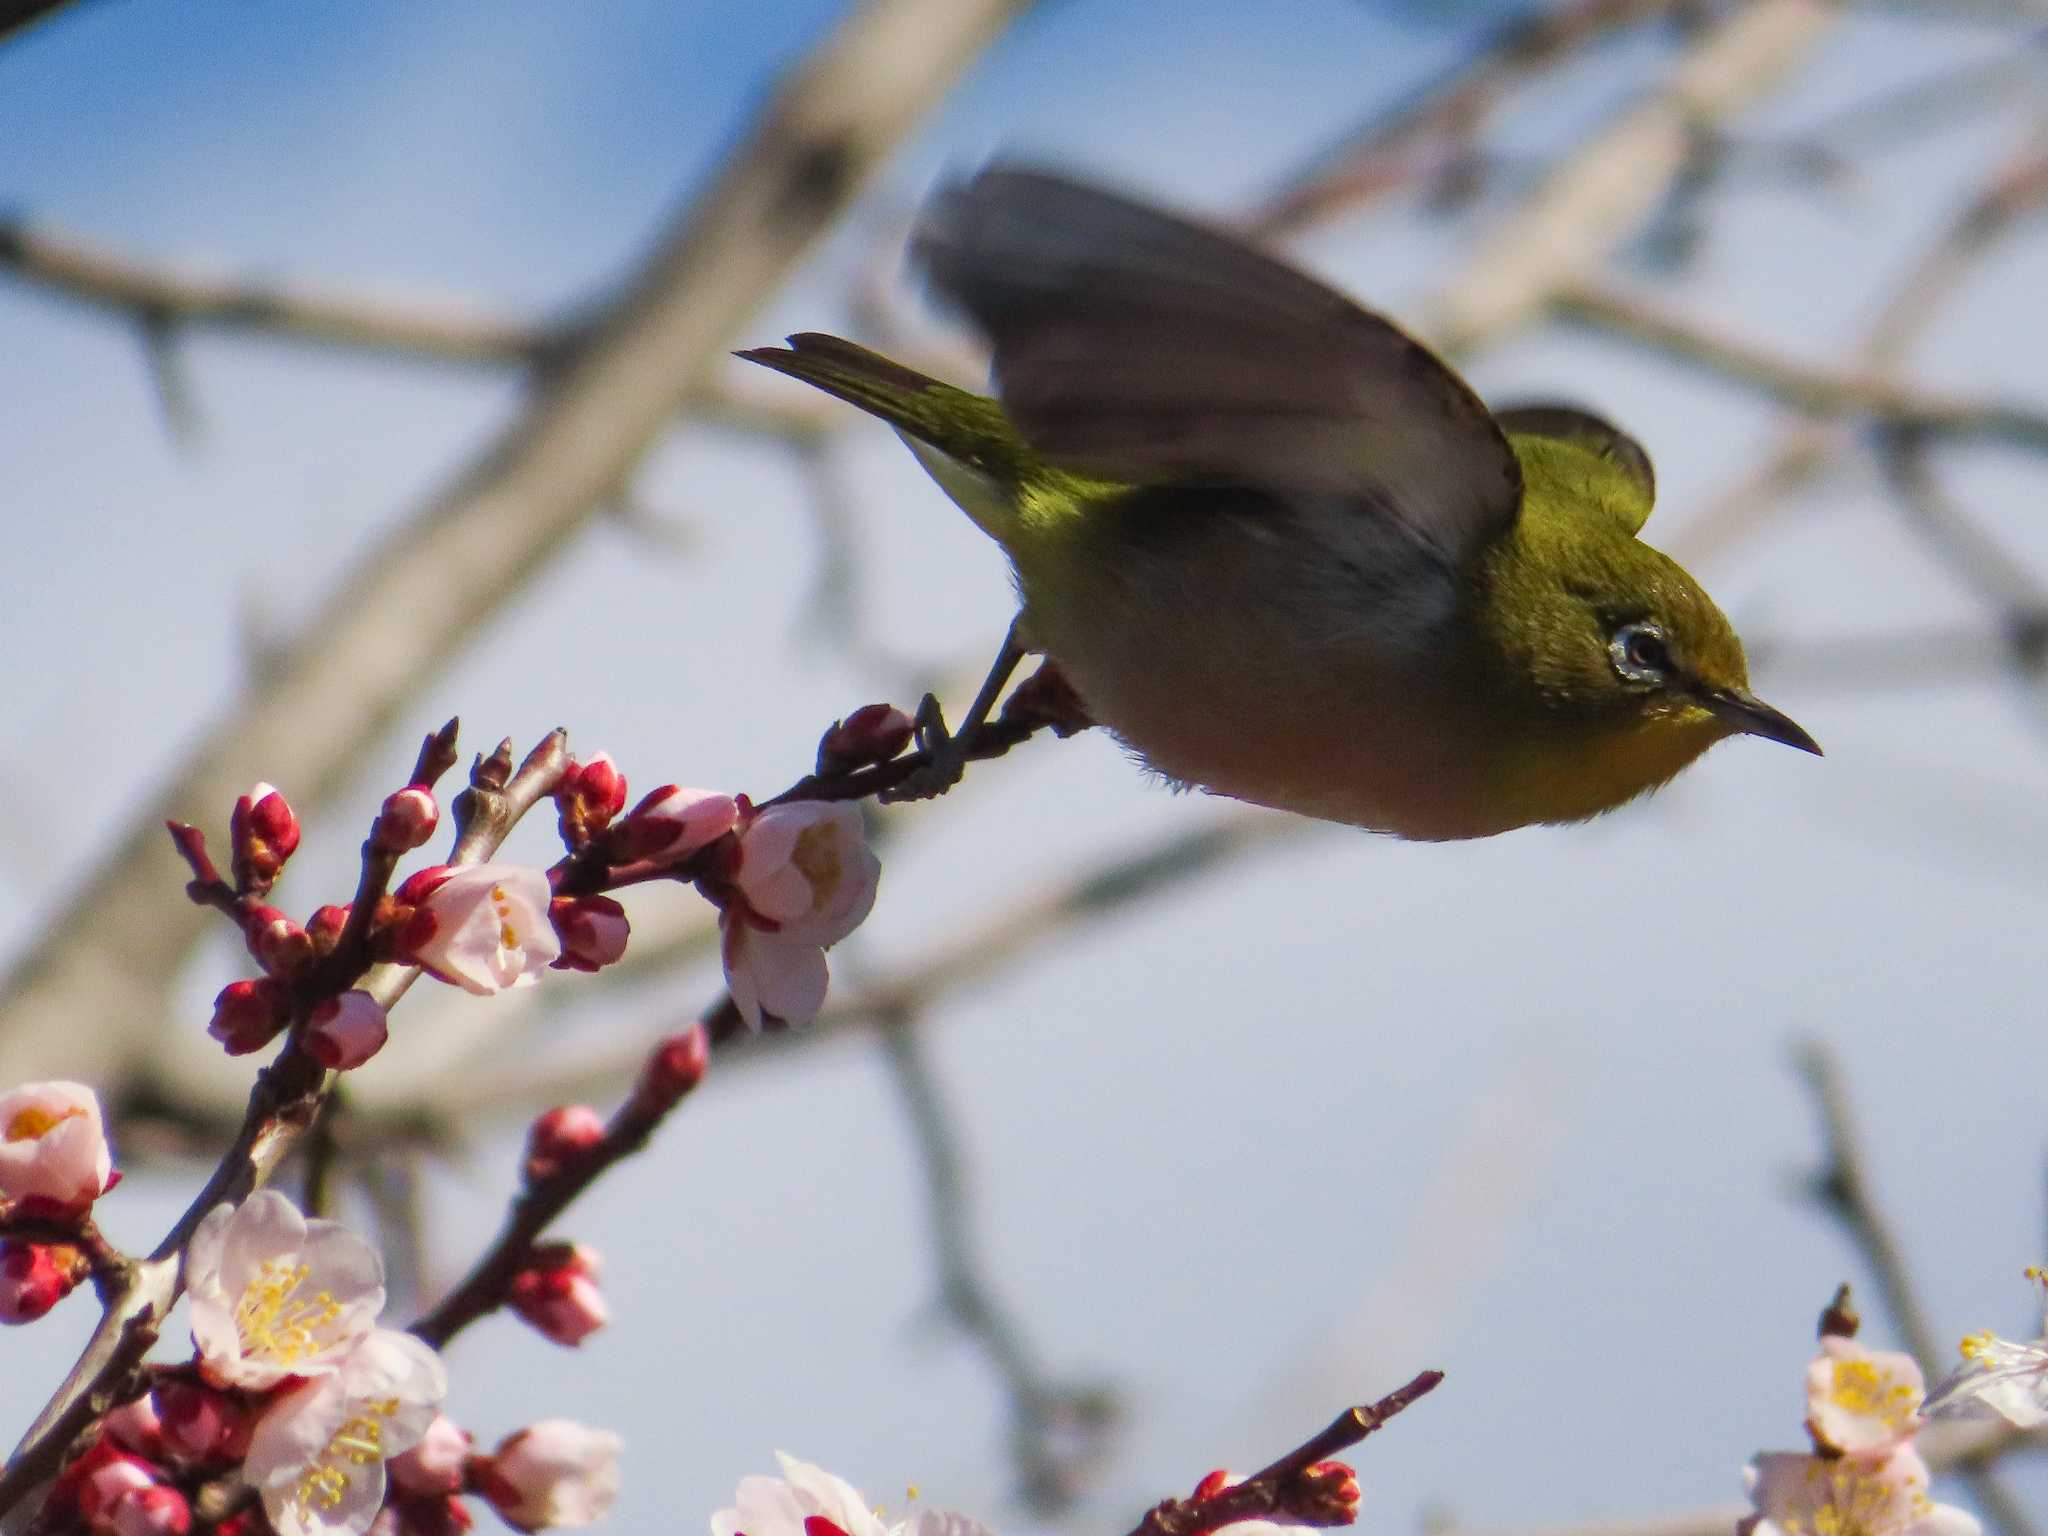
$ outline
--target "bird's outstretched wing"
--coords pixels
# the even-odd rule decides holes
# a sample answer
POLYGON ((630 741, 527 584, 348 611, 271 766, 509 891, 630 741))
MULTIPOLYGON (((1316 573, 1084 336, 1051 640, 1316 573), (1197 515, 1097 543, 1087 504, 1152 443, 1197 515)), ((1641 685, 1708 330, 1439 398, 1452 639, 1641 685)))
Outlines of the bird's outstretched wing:
POLYGON ((1389 321, 1231 234, 1051 173, 998 164, 940 192, 921 222, 914 248, 939 295, 964 310, 992 342, 996 386, 1005 410, 1027 441, 1050 461, 1081 472, 1128 483, 1202 480, 1250 486, 1286 495, 1336 497, 1396 522, 1454 564, 1512 523, 1522 496, 1519 463, 1485 405, 1447 365, 1389 321))

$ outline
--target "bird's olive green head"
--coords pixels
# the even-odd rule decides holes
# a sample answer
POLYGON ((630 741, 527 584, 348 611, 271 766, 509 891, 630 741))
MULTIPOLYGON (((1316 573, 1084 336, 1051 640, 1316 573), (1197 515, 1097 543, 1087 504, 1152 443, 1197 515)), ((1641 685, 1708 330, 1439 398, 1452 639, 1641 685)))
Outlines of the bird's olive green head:
POLYGON ((1477 611, 1500 687, 1541 720, 1579 725, 1554 739, 1582 760, 1572 769, 1596 781, 1586 787, 1616 801, 1665 782, 1707 747, 1733 733, 1754 735, 1818 754, 1820 749, 1802 728, 1750 692, 1743 646, 1719 607, 1681 566, 1636 538, 1653 498, 1647 457, 1619 433, 1611 443, 1564 435, 1516 430, 1522 420, 1547 414, 1504 412, 1501 417, 1524 473, 1524 500, 1515 526, 1486 553, 1478 573, 1477 611))

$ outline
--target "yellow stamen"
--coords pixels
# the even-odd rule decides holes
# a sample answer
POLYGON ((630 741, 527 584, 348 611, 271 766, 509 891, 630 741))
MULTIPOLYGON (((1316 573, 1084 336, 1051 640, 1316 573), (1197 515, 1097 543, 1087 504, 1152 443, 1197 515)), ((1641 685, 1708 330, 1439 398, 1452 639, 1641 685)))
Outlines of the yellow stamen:
POLYGON ((245 1288, 233 1314, 244 1355, 289 1365, 326 1347, 331 1341, 320 1334, 343 1314, 343 1307, 324 1289, 303 1300, 296 1294, 309 1277, 309 1266, 280 1259, 267 1260, 245 1288))
POLYGON ((1854 1359, 1834 1362, 1830 1401, 1857 1417, 1875 1417, 1889 1427, 1901 1427, 1915 1412, 1918 1395, 1910 1386, 1897 1381, 1871 1361, 1854 1359))
POLYGON ((83 1116, 83 1110, 73 1105, 56 1111, 31 1105, 18 1111, 7 1123, 4 1139, 11 1142, 38 1140, 67 1119, 83 1116))
POLYGON ((791 854, 791 862, 805 878, 814 893, 814 903, 821 905, 827 902, 842 878, 843 870, 839 840, 830 824, 820 823, 807 828, 798 835, 791 854))
POLYGON ((1987 1330, 1967 1335, 1960 1341, 1959 1352, 1965 1360, 1976 1360, 1979 1356, 1989 1352, 1995 1340, 1995 1336, 1987 1330))
POLYGON ((343 1501, 356 1469, 383 1463, 382 1421, 398 1410, 398 1399, 386 1399, 361 1403, 361 1413, 341 1425, 321 1452, 311 1461, 293 1491, 292 1498, 302 1512, 310 1515, 314 1510, 331 1511, 343 1501))

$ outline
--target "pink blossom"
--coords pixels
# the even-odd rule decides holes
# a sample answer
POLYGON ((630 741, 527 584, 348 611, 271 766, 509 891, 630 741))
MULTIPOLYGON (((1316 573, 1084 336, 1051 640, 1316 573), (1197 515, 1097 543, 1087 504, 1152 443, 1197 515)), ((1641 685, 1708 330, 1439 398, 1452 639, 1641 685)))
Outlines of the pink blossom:
POLYGON ((1791 1453, 1767 1453, 1756 1456, 1745 1475, 1755 1513, 1738 1524, 1738 1536, 1921 1536, 1982 1536, 1977 1519, 1958 1508, 1933 1503, 1927 1493, 1929 1479, 1925 1463, 1910 1445, 1901 1445, 1882 1458, 1845 1457, 1829 1458, 1791 1453))
POLYGON ((107 1188, 113 1161, 96 1095, 86 1086, 68 1080, 29 1083, 0 1096, 0 1200, 19 1203, 24 1213, 59 1217, 83 1211, 107 1188))
POLYGON ((872 909, 879 879, 880 863, 865 843, 859 811, 851 805, 803 802, 769 807, 753 818, 740 834, 738 860, 733 879, 737 897, 721 915, 722 960, 735 1005, 750 1028, 758 1030, 769 1017, 795 1027, 810 1022, 822 1007, 829 979, 824 950, 853 931, 872 909))
POLYGON ((678 864, 736 827, 738 810, 733 797, 715 792, 670 784, 646 794, 617 830, 621 857, 665 864, 678 864))
POLYGON ((539 870, 487 862, 471 866, 425 871, 406 882, 400 894, 418 903, 401 939, 406 952, 432 975, 478 995, 493 995, 506 989, 534 985, 559 954, 559 944, 548 915, 551 896, 546 875, 539 870))
POLYGON ((561 945, 561 953, 554 968, 593 972, 622 958, 631 928, 623 907, 616 899, 601 895, 553 898, 549 912, 561 945))
POLYGON ((508 1288, 508 1301, 513 1310, 548 1340, 572 1348, 609 1322, 609 1311, 598 1283, 602 1272, 601 1254, 582 1244, 566 1244, 542 1250, 531 1265, 514 1276, 508 1288))
POLYGON ((387 1460, 412 1448, 428 1432, 447 1389, 446 1372, 434 1350, 406 1333, 380 1328, 365 1335, 333 1372, 290 1389, 271 1401, 254 1430, 244 1468, 245 1478, 258 1489, 271 1523, 280 1536, 360 1536, 371 1524, 384 1500, 387 1460))
POLYGON ((982 1523, 950 1511, 922 1508, 905 1521, 891 1525, 850 1484, 818 1467, 778 1451, 779 1477, 748 1476, 739 1483, 734 1506, 715 1512, 710 1518, 710 1536, 812 1536, 811 1520, 822 1520, 846 1536, 994 1536, 982 1523))
POLYGON ((325 999, 312 1010, 303 1042, 311 1057, 327 1070, 349 1070, 361 1065, 381 1050, 388 1038, 388 1020, 385 1008, 367 991, 352 989, 337 996, 325 999))
POLYGON ((513 1433, 500 1444, 479 1476, 480 1489, 507 1523, 522 1531, 589 1525, 608 1513, 618 1491, 620 1436, 564 1419, 547 1419, 513 1433))
POLYGON ((472 1440, 470 1435, 445 1414, 437 1414, 416 1445, 389 1461, 389 1472, 393 1483, 410 1494, 424 1496, 454 1494, 462 1488, 472 1440))
POLYGON ((1832 1336, 1822 1339, 1820 1352, 1807 1368, 1807 1427, 1820 1450, 1863 1456, 1881 1456, 1910 1439, 1923 1422, 1918 1414, 1924 1397, 1924 1377, 1913 1357, 1902 1353, 1873 1351, 1851 1338, 1832 1336))
POLYGON ((381 1261, 367 1243, 337 1222, 306 1219, 281 1193, 263 1189, 235 1207, 223 1205, 206 1214, 192 1236, 185 1262, 192 1334, 205 1375, 217 1384, 262 1391, 291 1376, 311 1377, 334 1373, 371 1329, 385 1299, 381 1261))
MULTIPOLYGON (((1939 1384, 1929 1396, 1924 1412, 1933 1416, 1996 1414, 2020 1429, 2034 1428, 2048 1422, 2048 1336, 2018 1343, 1985 1331, 1966 1336, 1961 1343, 1962 1364, 1939 1384)), ((2048 1271, 2037 1267, 2026 1271, 2048 1298, 2048 1271)), ((2044 1313, 2043 1334, 2048 1335, 2048 1313, 2044 1313)))

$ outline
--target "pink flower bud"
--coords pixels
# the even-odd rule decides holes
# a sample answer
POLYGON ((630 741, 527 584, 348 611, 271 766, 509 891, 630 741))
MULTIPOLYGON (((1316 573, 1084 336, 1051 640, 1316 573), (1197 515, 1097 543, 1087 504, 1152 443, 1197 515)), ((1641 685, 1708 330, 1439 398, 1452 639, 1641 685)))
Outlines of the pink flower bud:
POLYGON ((455 1494, 462 1489, 472 1436, 444 1414, 438 1414, 414 1447, 391 1460, 388 1465, 392 1481, 407 1493, 424 1496, 455 1494))
POLYGON ((260 783, 236 802, 231 821, 232 863, 237 890, 259 892, 269 889, 285 862, 297 848, 301 834, 299 820, 282 794, 268 783, 260 783))
POLYGON ((442 884, 456 872, 458 866, 444 864, 429 866, 417 871, 400 884, 393 894, 393 900, 404 905, 416 906, 423 902, 442 884))
POLYGON ((246 1454, 255 1418, 235 1397, 196 1382, 173 1380, 159 1384, 152 1393, 164 1443, 177 1456, 200 1463, 239 1462, 246 1454))
POLYGON ((84 1275, 84 1265, 76 1250, 65 1245, 40 1244, 11 1239, 0 1239, 0 1324, 15 1325, 39 1320, 75 1288, 84 1275))
POLYGON ((526 1533, 553 1526, 577 1526, 593 1523, 609 1511, 618 1489, 619 1436, 564 1420, 540 1421, 507 1437, 479 1470, 477 1480, 480 1490, 507 1523, 526 1533))
POLYGON ((609 1322, 609 1312, 597 1283, 601 1269, 601 1256, 583 1245, 550 1245, 535 1252, 533 1264, 516 1275, 507 1290, 509 1306, 541 1334, 557 1344, 573 1347, 609 1322))
POLYGON ((666 1111, 701 1082, 709 1066, 710 1044, 708 1031, 699 1023, 662 1041, 652 1050, 641 1071, 634 1095, 637 1104, 656 1113, 666 1111))
POLYGON ((594 972, 618 960, 624 953, 629 933, 629 923, 623 906, 613 898, 600 895, 553 898, 549 913, 563 950, 553 964, 555 968, 594 972))
POLYGON ((0 1095, 0 1200, 15 1202, 19 1213, 60 1219, 82 1212, 109 1186, 112 1159, 97 1098, 85 1085, 61 1080, 26 1084, 0 1095))
POLYGON ((732 797, 710 791, 665 785, 647 794, 618 828, 619 853, 622 860, 644 860, 665 864, 677 864, 735 828, 739 811, 732 797))
POLYGON ((403 853, 424 845, 433 835, 438 825, 440 813, 435 797, 429 788, 415 784, 394 792, 383 802, 375 827, 375 845, 382 853, 403 853))
POLYGON ((363 1064, 380 1051, 389 1036, 386 1010, 366 991, 354 989, 321 1001, 311 1013, 303 1042, 309 1054, 326 1070, 348 1070, 363 1064))
POLYGON ((153 1485, 128 1492, 115 1501, 110 1512, 110 1523, 113 1536, 185 1536, 191 1525, 191 1511, 186 1497, 177 1488, 162 1484, 153 1485))
POLYGON ((163 1436, 163 1428, 152 1394, 145 1394, 110 1411, 103 1421, 103 1431, 119 1446, 151 1461, 161 1461, 170 1453, 163 1436))
POLYGON ((597 832, 608 826, 624 807, 627 795, 627 782, 607 752, 597 752, 584 762, 572 762, 555 789, 563 841, 572 848, 579 848, 597 832))
POLYGON ((537 1117, 530 1128, 523 1171, 526 1182, 535 1183, 551 1177, 575 1163, 605 1139, 606 1122, 594 1109, 583 1105, 556 1106, 537 1117))
POLYGON ((126 1496, 155 1485, 157 1469, 139 1458, 115 1448, 106 1440, 98 1443, 106 1450, 84 1474, 77 1484, 76 1501, 80 1513, 89 1522, 99 1527, 110 1516, 115 1505, 126 1496))
POLYGON ((893 706, 879 702, 862 707, 828 729, 820 740, 815 770, 820 777, 838 775, 892 759, 907 747, 916 729, 910 716, 893 706))
POLYGON ((251 955, 266 972, 275 976, 290 976, 314 957, 314 945, 307 933, 285 913, 273 907, 258 905, 249 908, 244 918, 245 941, 251 955))
POLYGON ((275 978, 265 977, 232 982, 217 995, 208 1033, 232 1055, 246 1054, 265 1047, 290 1021, 290 999, 288 989, 275 978))

